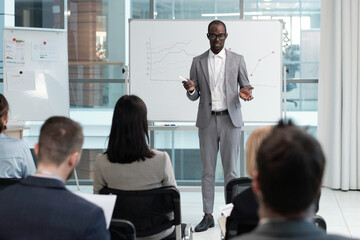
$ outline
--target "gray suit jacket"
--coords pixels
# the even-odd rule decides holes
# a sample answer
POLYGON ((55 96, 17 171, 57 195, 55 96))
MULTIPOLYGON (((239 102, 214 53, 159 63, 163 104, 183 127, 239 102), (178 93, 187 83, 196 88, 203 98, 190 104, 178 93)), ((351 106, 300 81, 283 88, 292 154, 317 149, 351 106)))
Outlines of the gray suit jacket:
MULTIPOLYGON (((250 86, 247 73, 246 67, 243 56, 237 54, 230 51, 226 50, 225 77, 226 98, 228 111, 233 124, 236 127, 241 127, 243 123, 241 111, 241 106, 239 98, 239 88, 248 87, 250 86)), ((191 96, 187 91, 187 96, 190 100, 195 101, 200 97, 200 102, 199 102, 196 126, 200 128, 204 128, 208 125, 211 115, 211 104, 212 104, 209 78, 208 61, 209 50, 204 53, 194 58, 192 64, 190 72, 190 80, 194 81, 195 89, 195 93, 191 96)))
POLYGON ((260 225, 251 232, 252 233, 242 235, 231 239, 238 240, 285 240, 283 239, 290 240, 346 240, 351 238, 349 238, 336 235, 327 235, 326 232, 321 229, 311 222, 302 220, 292 221, 270 222, 260 225))

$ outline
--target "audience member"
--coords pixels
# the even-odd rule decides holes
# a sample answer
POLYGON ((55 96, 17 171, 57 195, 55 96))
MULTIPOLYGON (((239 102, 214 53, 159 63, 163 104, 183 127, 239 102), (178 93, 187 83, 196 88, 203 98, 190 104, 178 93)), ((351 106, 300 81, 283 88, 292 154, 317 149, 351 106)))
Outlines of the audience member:
POLYGON ((0 93, 0 178, 24 178, 29 175, 35 173, 35 166, 34 161, 29 148, 25 141, 18 139, 11 138, 5 135, 4 132, 7 128, 6 125, 8 121, 8 117, 9 105, 5 97, 0 93))
POLYGON ((250 233, 234 238, 239 240, 264 239, 274 240, 277 239, 285 239, 289 240, 302 239, 316 240, 319 239, 349 239, 344 237, 333 235, 328 235, 311 221, 313 210, 312 204, 320 191, 325 162, 325 158, 319 143, 310 135, 303 130, 291 124, 287 124, 281 121, 263 141, 260 147, 256 158, 257 162, 257 170, 254 172, 252 185, 254 193, 259 204, 259 215, 260 221, 258 226, 250 233))
MULTIPOLYGON (((148 132, 147 109, 145 104, 139 97, 132 95, 125 95, 119 99, 115 106, 107 150, 104 154, 99 154, 96 158, 95 164, 94 185, 94 193, 99 193, 100 190, 105 187, 122 190, 143 190, 157 188, 164 186, 176 186, 176 183, 169 155, 165 152, 161 152, 148 147, 147 141, 149 141, 148 132)), ((171 233, 173 229, 168 230, 150 238, 151 239, 161 239, 171 233)))
MULTIPOLYGON (((233 204, 234 206, 230 216, 226 219, 226 234, 225 239, 229 239, 230 236, 237 235, 253 230, 257 224, 259 220, 257 210, 258 212, 258 204, 255 198, 252 188, 251 187, 238 194, 233 200, 233 204)), ((267 126, 265 127, 261 127, 254 130, 252 132, 249 136, 246 143, 246 171, 249 178, 253 178, 253 174, 256 168, 256 156, 260 145, 264 138, 268 136, 273 127, 271 126, 267 126)))
POLYGON ((34 239, 92 239, 96 240, 103 239, 109 239, 109 234, 106 228, 105 219, 102 209, 67 190, 64 183, 69 177, 80 160, 83 141, 82 127, 79 124, 65 117, 51 117, 43 125, 40 132, 39 141, 35 146, 35 154, 39 157, 37 170, 35 174, 24 179, 20 183, 5 189, 0 192, 0 213, 1 218, 0 231, 0 239, 25 239, 29 240, 34 239))

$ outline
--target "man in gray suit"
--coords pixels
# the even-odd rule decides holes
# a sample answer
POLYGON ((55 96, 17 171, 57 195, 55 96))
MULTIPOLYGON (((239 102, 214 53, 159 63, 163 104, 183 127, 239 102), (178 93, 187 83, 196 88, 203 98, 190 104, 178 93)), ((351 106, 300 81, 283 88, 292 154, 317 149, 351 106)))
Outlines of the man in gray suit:
POLYGON ((297 240, 312 240, 349 239, 344 237, 333 235, 328 235, 311 221, 311 218, 314 214, 314 205, 312 204, 320 192, 321 184, 325 162, 325 158, 319 143, 310 135, 303 130, 291 124, 285 124, 282 120, 279 124, 262 143, 258 151, 257 158, 257 171, 254 172, 254 177, 252 183, 253 190, 259 204, 259 209, 258 211, 260 220, 258 225, 251 233, 234 238, 238 240, 274 240, 278 239, 297 240))
POLYGON ((190 78, 183 82, 184 87, 187 91, 187 96, 190 100, 194 101, 200 98, 196 124, 199 130, 200 149, 202 164, 202 186, 203 206, 204 216, 201 222, 196 226, 195 231, 200 232, 214 226, 214 222, 213 215, 215 173, 217 156, 220 142, 220 151, 224 172, 225 186, 231 179, 236 178, 236 165, 239 158, 240 147, 241 127, 243 124, 239 97, 246 101, 252 100, 251 87, 248 79, 246 67, 243 56, 224 49, 224 44, 227 37, 226 27, 224 23, 218 20, 214 20, 209 24, 208 29, 207 37, 210 43, 210 50, 194 58, 192 64, 190 72, 190 78))

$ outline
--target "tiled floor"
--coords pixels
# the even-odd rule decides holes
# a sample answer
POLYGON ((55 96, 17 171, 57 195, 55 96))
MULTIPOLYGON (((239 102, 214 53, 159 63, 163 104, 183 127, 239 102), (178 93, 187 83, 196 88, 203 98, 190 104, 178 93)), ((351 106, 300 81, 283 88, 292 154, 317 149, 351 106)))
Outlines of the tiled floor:
MULTIPOLYGON (((360 238, 360 191, 347 191, 347 192, 322 188, 322 192, 320 201, 320 205, 318 215, 320 215, 326 220, 328 232, 355 238, 360 238)), ((185 223, 189 223, 194 226, 202 219, 202 207, 201 192, 199 187, 180 187, 182 212, 182 221, 185 223)), ((220 239, 220 230, 218 224, 216 223, 215 227, 205 232, 199 233, 194 233, 193 238, 196 240, 201 240, 220 239)), ((220 212, 219 207, 224 205, 224 197, 223 188, 220 187, 216 188, 215 198, 214 217, 217 218, 220 216, 220 212)), ((81 192, 92 193, 92 187, 85 186, 81 186, 81 192)), ((75 186, 70 186, 70 190, 75 190, 75 186)))
POLYGON ((323 188, 320 203, 319 215, 323 216, 327 223, 328 227, 328 232, 343 235, 350 237, 356 238, 360 238, 360 191, 344 191, 334 190, 323 188))

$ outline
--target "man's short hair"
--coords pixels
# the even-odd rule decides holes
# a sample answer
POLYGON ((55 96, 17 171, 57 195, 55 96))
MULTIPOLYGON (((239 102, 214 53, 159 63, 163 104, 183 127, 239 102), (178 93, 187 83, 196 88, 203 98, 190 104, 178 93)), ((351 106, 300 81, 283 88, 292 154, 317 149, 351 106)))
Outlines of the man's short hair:
POLYGON ((214 24, 220 24, 224 26, 225 33, 227 33, 227 31, 225 23, 219 20, 213 20, 213 21, 209 23, 208 28, 208 33, 210 33, 210 27, 214 24))
POLYGON ((313 137, 304 130, 295 126, 290 122, 287 124, 281 121, 279 123, 262 143, 257 156, 258 180, 262 194, 265 206, 278 213, 284 214, 299 213, 308 209, 316 197, 320 187, 324 169, 325 162, 325 158, 320 145, 313 137))
POLYGON ((59 116, 48 118, 41 128, 39 139, 39 162, 46 160, 58 166, 62 164, 66 158, 74 152, 80 152, 83 142, 83 138, 82 127, 76 122, 68 118, 59 116))

